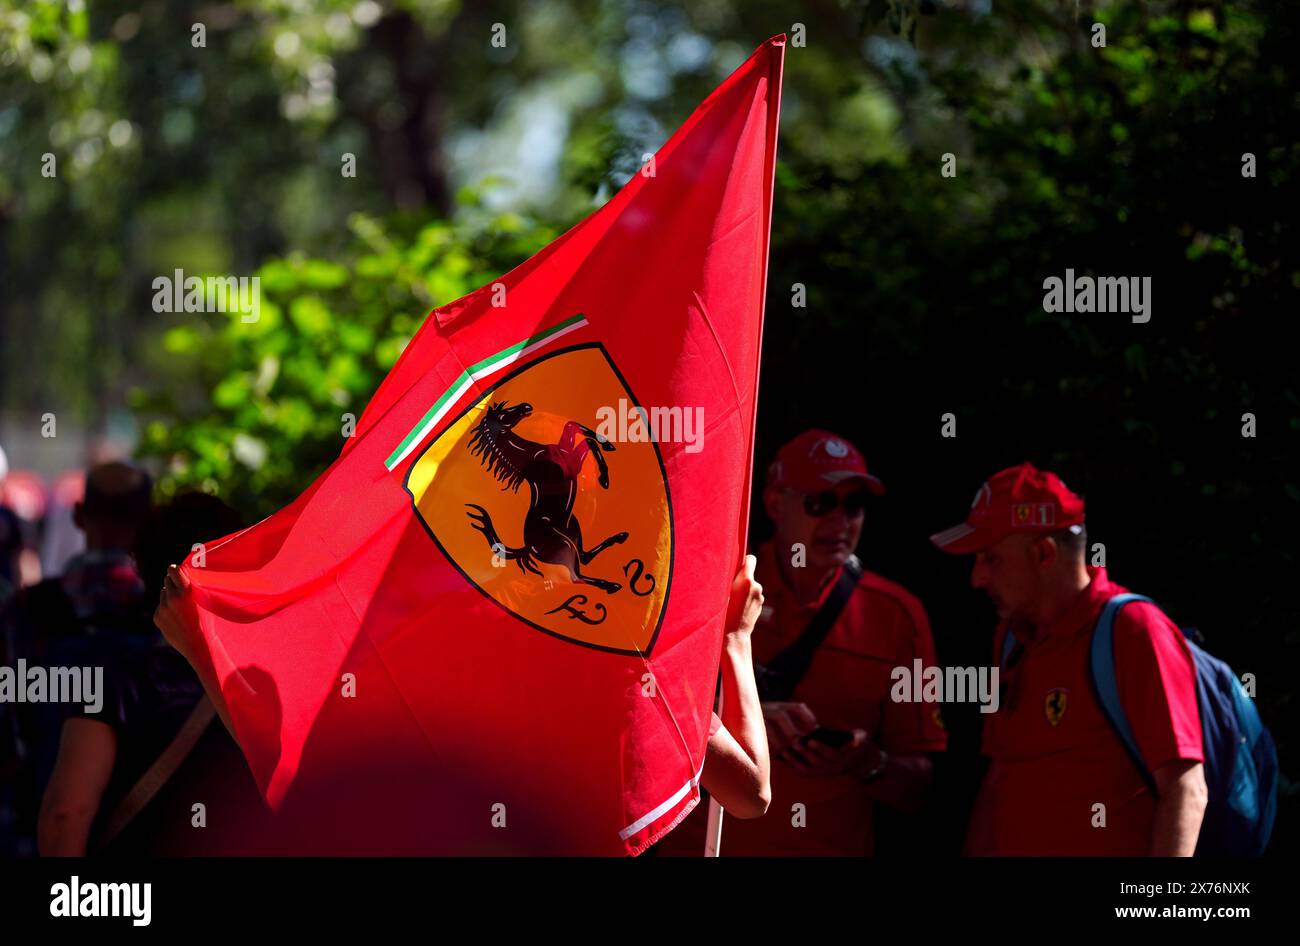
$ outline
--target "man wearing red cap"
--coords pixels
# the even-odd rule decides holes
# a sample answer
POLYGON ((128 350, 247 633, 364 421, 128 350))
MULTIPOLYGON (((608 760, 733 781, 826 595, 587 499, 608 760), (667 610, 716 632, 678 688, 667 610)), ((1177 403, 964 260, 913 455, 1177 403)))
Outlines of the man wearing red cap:
MULTIPOLYGON (((751 640, 770 748, 772 801, 766 815, 753 820, 724 822, 722 855, 861 856, 874 852, 873 807, 877 801, 911 813, 920 807, 933 773, 929 752, 946 749, 946 735, 934 704, 894 702, 890 695, 892 670, 920 658, 927 667, 936 663, 928 619, 920 601, 900 586, 863 569, 853 554, 861 537, 868 498, 884 494, 883 483, 868 472, 863 456, 847 439, 823 430, 809 430, 782 447, 768 472, 763 504, 776 529, 773 539, 758 550, 757 576, 766 600, 751 640)), ((698 810, 660 846, 664 853, 701 853, 705 815, 698 810)))
POLYGON ((1155 605, 1137 600, 1120 609, 1113 628, 1114 668, 1120 699, 1146 771, 1129 754, 1094 693, 1089 668, 1092 634, 1106 601, 1127 591, 1110 580, 1104 568, 1087 565, 1083 501, 1056 476, 1026 463, 997 473, 979 488, 965 522, 930 538, 944 552, 975 555, 971 584, 989 595, 1000 618, 994 641, 995 665, 1001 666, 1001 707, 984 722, 983 752, 990 760, 965 841, 970 855, 1192 855, 1207 800, 1193 658, 1182 633, 1155 605), (1151 774, 1157 795, 1148 790, 1145 772, 1151 774))

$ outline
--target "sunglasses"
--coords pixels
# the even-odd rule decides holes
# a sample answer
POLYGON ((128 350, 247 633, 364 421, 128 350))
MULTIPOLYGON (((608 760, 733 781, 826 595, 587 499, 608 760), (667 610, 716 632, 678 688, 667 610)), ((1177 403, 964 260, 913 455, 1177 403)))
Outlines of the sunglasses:
POLYGON ((865 490, 856 490, 842 496, 834 491, 828 490, 817 493, 804 494, 803 499, 804 510, 809 516, 820 518, 830 514, 842 506, 847 516, 852 518, 863 514, 868 503, 869 493, 865 490))

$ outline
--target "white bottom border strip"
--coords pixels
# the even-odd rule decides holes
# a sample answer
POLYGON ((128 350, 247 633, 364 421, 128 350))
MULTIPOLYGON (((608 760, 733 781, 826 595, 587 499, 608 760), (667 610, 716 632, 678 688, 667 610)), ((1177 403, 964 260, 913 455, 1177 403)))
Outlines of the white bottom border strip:
POLYGON ((625 841, 659 819, 678 804, 691 790, 699 785, 703 765, 700 770, 668 799, 645 815, 623 829, 619 833, 620 839, 625 841))

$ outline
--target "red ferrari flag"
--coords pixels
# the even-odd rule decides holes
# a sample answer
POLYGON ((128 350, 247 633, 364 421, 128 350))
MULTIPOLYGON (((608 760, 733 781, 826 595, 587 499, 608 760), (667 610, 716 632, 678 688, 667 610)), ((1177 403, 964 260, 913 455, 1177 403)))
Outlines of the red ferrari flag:
POLYGON ((641 853, 697 804, 729 589, 744 550, 784 43, 782 35, 766 42, 700 106, 645 167, 609 203, 500 280, 432 313, 377 391, 337 460, 290 507, 186 560, 196 613, 192 658, 210 693, 218 695, 265 799, 296 829, 284 849, 384 853, 641 853))

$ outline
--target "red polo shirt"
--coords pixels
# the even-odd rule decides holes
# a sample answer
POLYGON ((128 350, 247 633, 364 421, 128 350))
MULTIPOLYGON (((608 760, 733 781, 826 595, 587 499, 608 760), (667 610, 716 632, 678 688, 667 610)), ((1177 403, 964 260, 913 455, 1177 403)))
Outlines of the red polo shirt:
MULTIPOLYGON (((1012 670, 1003 670, 1001 707, 984 719, 983 752, 991 761, 983 788, 985 804, 974 816, 969 853, 988 855, 1068 855, 1139 856, 1148 854, 1155 801, 1093 694, 1088 671, 1091 634, 1106 600, 1127 590, 1109 580, 1104 568, 1089 568, 1093 580, 1059 621, 1031 639, 1018 632, 1024 651, 1012 670), (1094 805, 1104 805, 1105 827, 1093 826, 1100 819, 1094 805)), ((1193 659, 1182 632, 1154 605, 1136 601, 1121 609, 1114 625, 1114 649, 1118 687, 1128 720, 1149 771, 1178 760, 1203 761, 1201 724, 1197 702, 1193 659)), ((1005 624, 995 633, 995 664, 1000 660, 1005 624)))
MULTIPOLYGON (((821 727, 864 730, 891 755, 945 750, 947 738, 935 703, 895 703, 890 697, 892 670, 921 658, 927 667, 937 663, 930 627, 922 603, 899 585, 866 571, 821 645, 791 699, 808 705, 821 727)), ((723 856, 862 856, 873 852, 872 803, 866 788, 855 776, 809 777, 774 758, 772 762, 772 802, 766 815, 754 820, 726 819, 721 846, 723 856), (803 803, 805 827, 794 827, 793 805, 803 803)), ((801 605, 784 582, 771 542, 759 548, 756 576, 764 591, 765 605, 752 637, 754 660, 767 663, 801 635, 832 589, 839 573, 828 583, 817 601, 801 605)), ((707 806, 700 806, 661 845, 664 853, 701 854, 707 806)))

